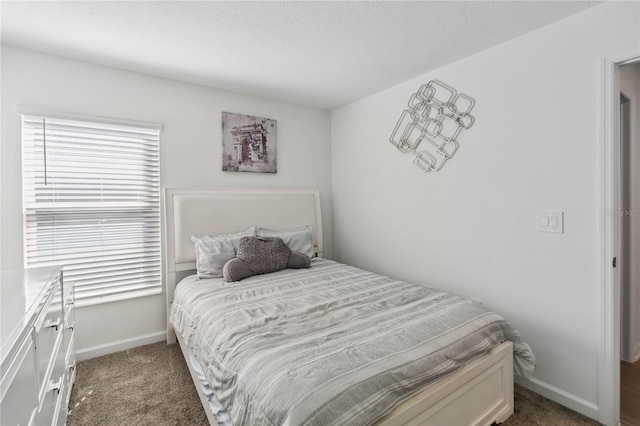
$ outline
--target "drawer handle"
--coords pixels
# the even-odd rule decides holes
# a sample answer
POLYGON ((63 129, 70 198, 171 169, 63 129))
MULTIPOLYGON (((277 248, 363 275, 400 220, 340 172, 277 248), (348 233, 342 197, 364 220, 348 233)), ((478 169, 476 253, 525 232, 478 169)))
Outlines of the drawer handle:
POLYGON ((53 380, 52 380, 49 382, 48 391, 55 391, 58 395, 60 392, 62 378, 60 378, 57 382, 53 382, 53 380))
POLYGON ((44 324, 44 327, 47 328, 55 328, 56 332, 57 331, 61 324, 61 320, 59 317, 58 319, 54 321, 50 321, 44 324))

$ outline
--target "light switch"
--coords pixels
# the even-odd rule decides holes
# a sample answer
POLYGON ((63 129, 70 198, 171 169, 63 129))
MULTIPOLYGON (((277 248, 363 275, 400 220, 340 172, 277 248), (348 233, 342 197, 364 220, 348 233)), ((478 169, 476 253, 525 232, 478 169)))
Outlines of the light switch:
POLYGON ((563 233, 564 229, 564 223, 563 218, 564 214, 563 211, 551 210, 547 210, 538 212, 538 227, 540 232, 563 233))

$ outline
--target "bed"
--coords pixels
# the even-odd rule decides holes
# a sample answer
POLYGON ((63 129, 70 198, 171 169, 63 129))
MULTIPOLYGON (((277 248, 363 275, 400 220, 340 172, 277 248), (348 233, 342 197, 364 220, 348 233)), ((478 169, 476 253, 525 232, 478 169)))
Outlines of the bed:
POLYGON ((536 359, 517 333, 500 316, 483 308, 479 303, 422 286, 398 281, 323 258, 320 199, 318 190, 276 189, 165 189, 167 329, 167 343, 179 343, 211 425, 300 424, 452 425, 501 423, 513 413, 513 370, 524 376, 531 375, 536 359), (230 284, 215 278, 198 281, 194 276, 195 256, 191 235, 232 233, 258 225, 273 229, 289 229, 310 224, 317 258, 309 269, 274 272, 230 284))

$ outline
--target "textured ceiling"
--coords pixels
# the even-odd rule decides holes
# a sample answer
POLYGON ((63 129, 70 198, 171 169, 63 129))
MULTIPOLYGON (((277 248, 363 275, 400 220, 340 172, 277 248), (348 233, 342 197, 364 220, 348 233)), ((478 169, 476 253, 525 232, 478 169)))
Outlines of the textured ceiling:
POLYGON ((272 98, 328 109, 343 105, 526 33, 595 5, 600 2, 568 1, 499 1, 343 2, 314 1, 294 2, 121 1, 81 2, 69 1, 21 2, 4 0, 1 5, 1 31, 2 43, 100 64, 233 91, 272 98))

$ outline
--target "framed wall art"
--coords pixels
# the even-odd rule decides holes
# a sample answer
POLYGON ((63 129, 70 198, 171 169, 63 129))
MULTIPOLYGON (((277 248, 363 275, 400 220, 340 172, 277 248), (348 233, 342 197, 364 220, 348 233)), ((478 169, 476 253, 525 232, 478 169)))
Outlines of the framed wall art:
POLYGON ((237 172, 277 173, 277 124, 276 120, 228 112, 222 112, 222 150, 223 156, 222 171, 237 172))

